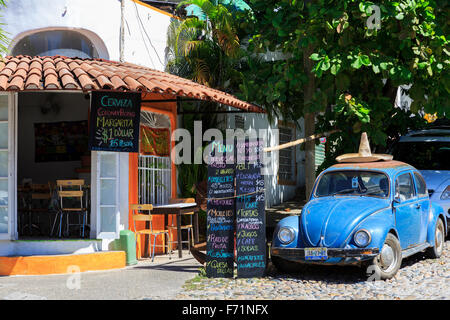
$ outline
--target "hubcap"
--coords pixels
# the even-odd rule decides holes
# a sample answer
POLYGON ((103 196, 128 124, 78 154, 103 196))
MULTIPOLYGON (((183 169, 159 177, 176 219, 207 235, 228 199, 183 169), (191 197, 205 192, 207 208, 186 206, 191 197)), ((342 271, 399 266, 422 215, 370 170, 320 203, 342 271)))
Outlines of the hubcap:
POLYGON ((381 252, 381 262, 382 266, 386 269, 393 264, 395 257, 393 249, 388 245, 384 245, 381 252))

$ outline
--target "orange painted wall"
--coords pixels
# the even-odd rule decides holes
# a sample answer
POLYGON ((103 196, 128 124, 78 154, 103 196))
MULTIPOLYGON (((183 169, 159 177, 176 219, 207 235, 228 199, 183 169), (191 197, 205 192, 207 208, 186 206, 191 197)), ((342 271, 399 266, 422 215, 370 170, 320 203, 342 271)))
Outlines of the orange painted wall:
MULTIPOLYGON (((174 129, 176 129, 177 106, 176 102, 167 102, 147 103, 143 102, 141 106, 142 110, 163 114, 169 117, 171 125, 171 134, 174 129)), ((138 153, 129 153, 129 203, 132 204, 138 203, 138 153)), ((173 99, 173 96, 164 95, 153 93, 142 93, 142 100, 150 100, 173 99)), ((174 199, 177 195, 176 166, 172 163, 171 190, 171 195, 174 199)), ((161 215, 155 215, 153 219, 153 230, 164 230, 164 217, 161 215)), ((133 223, 131 210, 129 210, 129 230, 134 231, 134 227, 133 223)), ((144 247, 145 236, 141 236, 140 242, 141 244, 141 255, 144 255, 144 247)), ((145 228, 145 222, 136 222, 137 231, 145 228)), ((176 224, 175 215, 168 217, 168 223, 171 224, 173 219, 174 226, 176 224)), ((162 236, 158 236, 156 244, 161 246, 162 242, 162 236)), ((155 253, 162 253, 163 247, 156 247, 155 253)), ((176 142, 171 142, 171 147, 173 148, 176 142)), ((176 233, 174 233, 174 240, 176 240, 176 233)), ((176 248, 176 243, 173 247, 176 248)))
POLYGON ((86 254, 57 255, 39 256, 0 257, 0 276, 19 275, 35 275, 58 274, 63 274, 70 273, 69 266, 78 266, 80 272, 124 268, 126 265, 126 253, 123 251, 109 251, 107 252, 102 252, 86 254))

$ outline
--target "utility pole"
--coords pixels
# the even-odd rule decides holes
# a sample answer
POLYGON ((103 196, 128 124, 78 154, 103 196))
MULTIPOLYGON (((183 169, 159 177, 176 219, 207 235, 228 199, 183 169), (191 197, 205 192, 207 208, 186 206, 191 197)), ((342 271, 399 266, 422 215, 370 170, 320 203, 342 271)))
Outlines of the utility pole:
POLYGON ((119 60, 120 62, 124 62, 124 37, 125 23, 125 19, 124 15, 125 11, 125 1, 127 0, 121 0, 121 16, 120 35, 119 51, 120 50, 119 56, 119 60))

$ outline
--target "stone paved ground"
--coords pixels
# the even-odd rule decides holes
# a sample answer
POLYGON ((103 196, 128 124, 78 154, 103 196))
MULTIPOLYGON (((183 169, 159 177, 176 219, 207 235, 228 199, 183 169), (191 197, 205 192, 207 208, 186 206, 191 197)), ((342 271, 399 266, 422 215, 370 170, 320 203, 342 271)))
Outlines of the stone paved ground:
POLYGON ((326 266, 302 266, 300 272, 296 274, 282 274, 275 270, 270 263, 268 276, 260 279, 226 279, 222 278, 216 279, 205 278, 201 273, 196 277, 186 282, 183 290, 175 298, 180 299, 213 299, 228 300, 237 299, 241 300, 254 299, 288 300, 299 299, 317 300, 322 299, 343 299, 347 300, 358 299, 386 299, 390 300, 407 299, 431 299, 450 300, 450 241, 447 240, 443 256, 438 260, 427 259, 420 253, 403 260, 402 266, 395 278, 387 281, 366 281, 367 278, 361 268, 356 267, 326 266))

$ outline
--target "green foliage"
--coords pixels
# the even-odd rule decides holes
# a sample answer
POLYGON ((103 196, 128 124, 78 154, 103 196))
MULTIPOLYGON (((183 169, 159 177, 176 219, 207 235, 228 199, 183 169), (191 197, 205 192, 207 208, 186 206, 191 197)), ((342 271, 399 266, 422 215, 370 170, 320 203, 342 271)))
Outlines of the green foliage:
POLYGON ((356 152, 361 131, 367 131, 374 149, 383 150, 392 139, 408 130, 423 125, 423 120, 416 115, 420 110, 443 117, 449 115, 449 89, 450 83, 448 25, 449 5, 447 1, 418 0, 389 1, 336 0, 299 1, 291 0, 249 0, 253 13, 248 15, 250 40, 248 50, 262 59, 257 63, 249 63, 250 69, 246 74, 243 93, 246 99, 264 105, 271 114, 295 119, 309 112, 321 112, 315 132, 324 132, 336 127, 343 131, 330 137, 332 152, 326 155, 331 160, 340 152, 356 152), (408 95, 414 100, 409 112, 394 107, 398 86, 411 84, 408 95), (375 3, 380 9, 380 28, 368 29, 367 22, 374 12, 372 7, 375 3), (305 88, 312 85, 314 94, 311 101, 304 101, 305 88), (310 73, 314 73, 314 83, 309 82, 310 73), (352 97, 347 101, 344 94, 352 97), (312 68, 304 70, 310 63, 312 68))
MULTIPOLYGON (((0 56, 7 54, 10 40, 7 35, 7 33, 3 30, 4 24, 2 23, 0 23, 0 56)), ((6 0, 0 0, 0 10, 5 7, 6 7, 6 0)), ((2 18, 1 14, 0 16, 0 20, 2 18)))
MULTIPOLYGON (((172 19, 167 36, 168 48, 166 52, 166 59, 167 63, 166 70, 171 73, 223 91, 233 93, 238 87, 241 82, 242 76, 239 71, 241 62, 242 51, 240 46, 238 25, 239 21, 227 6, 220 1, 210 0, 190 0, 179 3, 178 8, 188 5, 197 5, 202 11, 207 19, 203 20, 197 17, 188 17, 182 20, 172 19)), ((196 183, 206 180, 207 171, 205 165, 189 164, 182 164, 177 167, 178 175, 178 181, 182 197, 194 197, 196 192, 194 187, 196 183)), ((194 121, 202 121, 203 130, 217 127, 217 116, 213 114, 197 114, 183 114, 182 126, 191 132, 192 137, 194 133, 194 121)), ((218 108, 217 104, 202 102, 202 108, 213 111, 218 108)), ((196 111, 196 105, 184 103, 182 107, 184 111, 196 111)), ((202 150, 192 150, 192 154, 196 152, 202 152, 202 150)))
POLYGON ((233 13, 220 1, 198 0, 180 1, 178 8, 187 5, 196 5, 201 9, 207 19, 203 20, 195 16, 186 18, 182 20, 173 19, 168 32, 168 49, 166 53, 167 66, 166 71, 195 81, 202 84, 228 92, 233 92, 241 82, 241 75, 239 71, 240 60, 242 55, 238 32, 238 21, 233 13))

